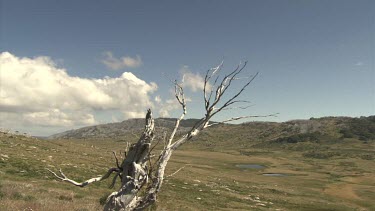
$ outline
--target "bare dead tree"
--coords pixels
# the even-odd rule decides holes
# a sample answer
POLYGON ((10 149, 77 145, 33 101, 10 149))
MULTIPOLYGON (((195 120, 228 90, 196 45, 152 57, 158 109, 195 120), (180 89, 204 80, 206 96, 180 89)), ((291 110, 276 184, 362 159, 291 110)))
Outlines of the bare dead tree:
MULTIPOLYGON (((50 170, 49 171, 57 178, 61 180, 72 184, 76 186, 83 187, 92 183, 106 179, 115 172, 111 187, 113 187, 119 177, 121 184, 119 190, 112 193, 107 199, 104 210, 108 211, 121 210, 131 211, 136 210, 142 210, 154 203, 157 199, 157 195, 161 188, 165 175, 165 171, 167 164, 173 153, 177 149, 183 144, 199 134, 202 130, 215 124, 228 122, 246 118, 274 116, 276 114, 261 116, 246 116, 234 117, 220 122, 210 123, 211 118, 220 112, 231 109, 245 109, 249 106, 239 106, 236 104, 249 104, 250 102, 237 99, 256 77, 258 73, 249 77, 238 77, 248 63, 238 64, 236 69, 221 78, 219 73, 222 69, 223 63, 216 67, 209 69, 206 73, 204 81, 203 93, 205 112, 204 116, 185 134, 177 138, 175 137, 180 124, 187 112, 186 104, 183 86, 176 81, 173 82, 175 87, 175 98, 181 106, 182 112, 180 116, 176 121, 172 133, 167 137, 164 132, 164 146, 153 165, 151 161, 152 152, 155 147, 150 148, 154 138, 154 121, 150 108, 147 112, 144 131, 136 144, 126 148, 124 159, 120 165, 114 152, 116 167, 109 169, 105 175, 85 181, 80 183, 66 177, 64 173, 60 170, 60 175, 50 170), (242 80, 247 79, 240 89, 230 96, 225 95, 235 80, 242 80)), ((181 171, 182 167, 177 171, 181 171)))

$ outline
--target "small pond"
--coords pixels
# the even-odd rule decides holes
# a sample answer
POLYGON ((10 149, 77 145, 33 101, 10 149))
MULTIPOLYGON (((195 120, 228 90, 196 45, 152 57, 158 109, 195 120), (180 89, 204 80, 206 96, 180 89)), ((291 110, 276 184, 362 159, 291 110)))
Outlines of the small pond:
POLYGON ((263 173, 265 174, 261 174, 265 176, 278 177, 285 177, 290 175, 279 173, 263 173))
POLYGON ((238 164, 236 165, 235 166, 242 169, 261 169, 266 168, 265 166, 258 164, 238 164))

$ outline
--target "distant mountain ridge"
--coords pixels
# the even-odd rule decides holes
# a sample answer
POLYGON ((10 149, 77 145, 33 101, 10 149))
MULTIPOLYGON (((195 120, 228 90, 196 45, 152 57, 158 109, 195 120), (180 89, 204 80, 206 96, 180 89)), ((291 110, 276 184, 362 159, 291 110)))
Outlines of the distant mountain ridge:
MULTIPOLYGON (((207 130, 205 134, 199 139, 204 139, 212 137, 219 140, 221 136, 225 142, 232 143, 227 140, 240 139, 247 143, 250 140, 256 141, 267 140, 277 140, 280 142, 293 142, 297 139, 304 139, 299 136, 300 133, 309 138, 315 138, 322 135, 337 138, 341 137, 346 138, 357 138, 364 141, 369 140, 375 140, 375 116, 354 118, 350 117, 331 117, 313 118, 306 120, 292 120, 280 123, 276 122, 250 122, 238 124, 221 124, 207 130)), ((124 138, 130 135, 138 135, 143 130, 145 121, 142 117, 138 119, 131 119, 116 123, 111 123, 85 127, 79 129, 62 132, 48 137, 48 139, 78 139, 101 138, 124 138)), ((175 124, 176 118, 159 118, 155 120, 156 131, 160 134, 164 131, 171 131, 175 124)), ((178 133, 186 132, 200 119, 189 119, 181 121, 178 133)))
MULTIPOLYGON (((138 132, 144 128, 145 122, 145 118, 135 118, 133 119, 125 120, 121 122, 114 123, 100 124, 102 125, 89 126, 77 129, 67 131, 49 136, 48 139, 67 139, 72 138, 76 139, 95 138, 117 138, 125 135, 129 133, 134 133, 138 132)), ((155 126, 158 131, 172 130, 175 124, 176 120, 175 118, 156 118, 155 121, 155 126)), ((180 121, 180 126, 178 131, 181 132, 189 130, 199 119, 188 119, 180 121)))

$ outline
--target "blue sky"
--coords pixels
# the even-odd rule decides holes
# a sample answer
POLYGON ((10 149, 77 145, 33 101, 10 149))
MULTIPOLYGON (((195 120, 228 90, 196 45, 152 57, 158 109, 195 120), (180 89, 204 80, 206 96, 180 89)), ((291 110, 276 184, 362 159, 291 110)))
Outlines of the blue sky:
MULTIPOLYGON (((3 55, 3 60, 9 63, 2 63, 0 90, 4 99, 11 92, 16 95, 23 90, 14 89, 23 81, 13 75, 22 70, 24 75, 32 70, 36 71, 33 61, 38 57, 49 58, 42 61, 44 67, 50 65, 52 73, 46 79, 60 77, 77 87, 86 83, 75 79, 102 79, 107 76, 112 79, 121 78, 124 72, 128 72, 144 82, 138 90, 147 90, 144 96, 150 99, 143 104, 153 104, 156 111, 161 106, 169 107, 168 116, 177 116, 180 110, 170 103, 172 86, 163 74, 173 78, 181 78, 181 72, 189 73, 194 81, 208 69, 224 61, 224 70, 230 71, 241 61, 249 61, 245 74, 261 73, 241 98, 254 102, 254 106, 246 111, 223 113, 218 120, 238 115, 281 113, 276 117, 258 120, 279 121, 327 116, 366 116, 375 114, 375 70, 374 66, 375 50, 375 1, 367 0, 286 0, 182 1, 33 1, 1 0, 0 52, 8 52, 7 56, 3 55), (56 76, 62 68, 69 76, 56 76), (4 82, 14 76, 19 83, 4 82), (155 102, 155 97, 162 99, 159 104, 155 102), (22 59, 29 59, 26 67, 22 59), (9 60, 21 66, 10 65, 9 60)), ((21 104, 16 98, 8 104, 0 106, 1 127, 15 129, 38 135, 44 135, 90 124, 118 121, 138 115, 143 108, 136 96, 129 98, 135 105, 130 102, 117 102, 106 103, 87 100, 76 106, 77 110, 65 108, 42 99, 45 92, 33 92, 36 85, 28 85, 25 89, 34 98, 24 98, 21 104), (68 116, 69 123, 58 123, 53 119, 68 116), (71 119, 76 111, 82 115, 84 120, 71 119), (56 122, 56 126, 37 123, 41 121, 56 122), (131 106, 137 107, 132 114, 126 113, 131 106), (37 103, 39 108, 29 108, 37 103)), ((188 119, 202 116, 201 92, 187 87, 187 94, 190 98, 188 119)), ((123 97, 129 94, 118 95, 113 91, 120 92, 122 85, 113 85, 110 92, 107 86, 93 82, 97 88, 112 97, 123 97)), ((67 89, 57 89, 50 99, 60 103, 84 98, 72 94, 62 99, 58 98, 67 89)), ((23 84, 31 84, 32 77, 23 84)), ((127 74, 124 81, 130 80, 127 74)))

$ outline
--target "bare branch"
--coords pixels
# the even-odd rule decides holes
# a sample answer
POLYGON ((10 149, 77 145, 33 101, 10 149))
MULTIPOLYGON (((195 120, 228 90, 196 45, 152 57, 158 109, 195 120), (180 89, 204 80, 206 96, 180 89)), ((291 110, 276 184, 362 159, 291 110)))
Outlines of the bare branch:
POLYGON ((250 106, 246 106, 232 107, 227 107, 222 109, 222 111, 227 110, 240 109, 244 110, 250 107, 255 106, 253 105, 248 105, 250 106))
POLYGON ((279 114, 277 113, 273 114, 265 115, 252 115, 246 116, 234 117, 223 121, 217 122, 207 125, 207 127, 208 127, 219 124, 224 123, 230 122, 238 120, 252 118, 269 117, 275 117, 279 114))
POLYGON ((150 149, 148 154, 147 157, 147 158, 151 158, 151 154, 152 152, 155 148, 155 147, 159 145, 160 141, 161 139, 162 141, 162 138, 158 138, 158 140, 154 146, 150 149))
POLYGON ((116 181, 118 177, 119 177, 120 175, 121 180, 123 179, 121 177, 120 174, 120 172, 117 172, 115 176, 113 178, 111 185, 108 187, 112 189, 113 188, 114 188, 116 181))
POLYGON ((111 152, 113 153, 116 163, 117 168, 121 169, 120 168, 120 167, 118 159, 116 155, 116 152, 115 151, 111 152))
POLYGON ((241 90, 236 93, 238 94, 236 94, 224 103, 224 105, 223 105, 212 114, 212 116, 216 114, 222 110, 223 109, 227 107, 232 104, 233 104, 234 100, 245 90, 247 86, 249 86, 253 80, 257 77, 258 73, 256 73, 241 89, 241 90))
POLYGON ((251 76, 247 77, 239 77, 237 78, 233 77, 233 80, 240 80, 252 78, 254 76, 251 76))
MULTIPOLYGON (((207 111, 210 111, 214 109, 214 108, 219 102, 226 91, 231 85, 232 82, 237 75, 242 72, 242 71, 245 67, 247 64, 247 62, 245 62, 241 67, 241 64, 238 65, 235 70, 234 70, 223 78, 220 84, 216 90, 215 100, 207 111)), ((236 95, 235 99, 237 97, 236 95)))
MULTIPOLYGON (((229 107, 229 106, 234 104, 241 103, 249 104, 251 103, 250 101, 240 100, 235 100, 233 101, 229 103, 228 103, 226 107, 221 109, 222 110, 240 109, 247 109, 249 107, 254 106, 254 104, 246 106, 245 106, 229 107)), ((215 111, 221 108, 214 108, 216 109, 212 109, 215 111)))
POLYGON ((182 86, 175 82, 175 94, 176 98, 182 107, 183 112, 182 112, 181 116, 177 119, 173 130, 168 141, 167 146, 168 147, 170 146, 173 140, 177 130, 179 127, 180 121, 183 119, 187 112, 186 109, 186 104, 185 100, 184 93, 182 86))
MULTIPOLYGON (((221 70, 224 61, 222 61, 217 67, 209 69, 206 74, 205 77, 204 82, 203 95, 204 93, 205 108, 208 109, 210 102, 213 90, 213 87, 211 87, 210 94, 208 98, 207 97, 207 91, 210 79, 217 73, 221 70)), ((219 77, 219 74, 214 81, 213 85, 211 86, 215 86, 217 81, 219 77)))
POLYGON ((89 179, 85 181, 80 183, 68 178, 68 177, 65 176, 61 169, 59 171, 61 176, 58 175, 54 172, 49 169, 46 169, 50 172, 57 178, 61 180, 72 184, 76 186, 83 187, 88 185, 94 182, 101 181, 108 178, 111 174, 113 172, 119 172, 119 169, 117 168, 110 168, 107 173, 103 176, 101 176, 89 179))

